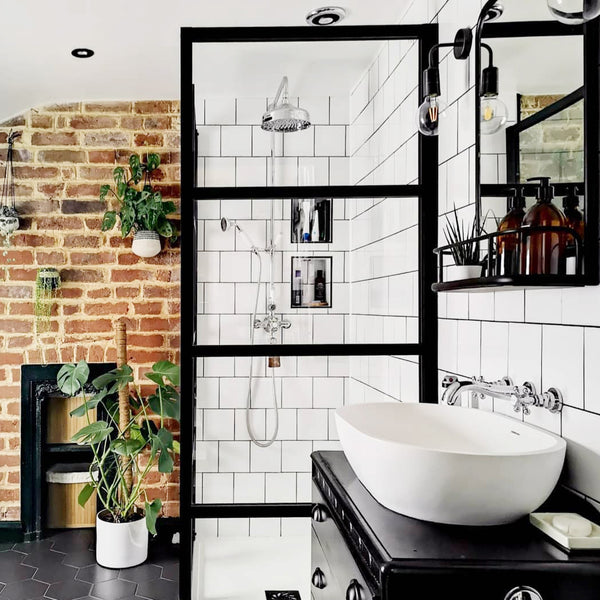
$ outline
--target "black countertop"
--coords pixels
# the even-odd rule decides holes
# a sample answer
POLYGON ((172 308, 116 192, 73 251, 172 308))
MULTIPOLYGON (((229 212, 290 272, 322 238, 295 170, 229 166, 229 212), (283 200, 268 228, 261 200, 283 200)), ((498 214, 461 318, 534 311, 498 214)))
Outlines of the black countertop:
MULTIPOLYGON (((470 527, 436 524, 415 519, 395 513, 379 504, 360 482, 341 451, 323 451, 313 453, 312 458, 314 465, 331 488, 334 496, 343 508, 351 514, 384 561, 432 561, 448 563, 462 562, 483 564, 513 562, 570 563, 600 563, 600 552, 591 554, 569 554, 553 544, 525 518, 509 525, 486 527, 470 527)), ((539 512, 563 511, 578 512, 599 523, 598 512, 572 494, 557 490, 539 512)))

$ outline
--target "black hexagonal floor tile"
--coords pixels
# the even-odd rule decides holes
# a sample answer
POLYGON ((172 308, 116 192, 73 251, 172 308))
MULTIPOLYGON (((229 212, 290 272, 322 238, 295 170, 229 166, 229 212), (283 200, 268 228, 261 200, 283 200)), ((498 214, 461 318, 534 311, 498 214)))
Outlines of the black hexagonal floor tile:
POLYGON ((76 579, 91 583, 95 583, 112 580, 117 578, 119 574, 119 570, 108 569, 96 564, 79 569, 76 579))
POLYGON ((122 569, 119 574, 119 579, 138 583, 146 581, 150 581, 161 578, 162 568, 156 565, 146 563, 138 566, 126 569, 122 569))
POLYGON ((0 563, 0 582, 6 584, 21 581, 27 579, 31 579, 37 569, 34 567, 21 565, 17 563, 0 563))
POLYGON ((162 563, 163 570, 162 574, 162 578, 175 581, 179 581, 179 562, 174 560, 169 560, 168 562, 162 563))
POLYGON ((17 543, 13 546, 13 550, 21 552, 28 554, 44 549, 48 550, 52 548, 54 542, 48 538, 47 539, 34 541, 30 542, 23 542, 17 543))
POLYGON ((136 595, 137 583, 116 579, 95 584, 94 585, 91 594, 95 597, 99 598, 102 600, 121 600, 126 597, 136 595))
POLYGON ((53 549, 59 551, 66 553, 72 553, 78 551, 89 550, 95 542, 95 534, 93 529, 78 529, 63 531, 55 534, 50 538, 53 542, 53 549))
POLYGON ((69 566, 78 567, 84 567, 96 564, 95 557, 95 552, 88 550, 79 550, 81 551, 71 552, 64 556, 62 563, 69 566))
POLYGON ((178 590, 179 586, 176 582, 164 579, 160 579, 154 581, 144 582, 139 584, 136 594, 150 600, 178 600, 178 590))
POLYGON ((52 600, 70 600, 79 599, 89 594, 91 589, 91 584, 74 580, 70 580, 68 581, 64 581, 50 585, 45 595, 52 600))
POLYGON ((11 550, 0 553, 0 565, 15 564, 20 564, 27 555, 24 553, 12 550, 11 550))
POLYGON ((57 565, 60 565, 65 557, 65 554, 48 549, 41 548, 29 554, 22 559, 22 564, 29 566, 41 568, 43 567, 50 568, 57 565))
POLYGON ((0 600, 30 600, 44 596, 49 585, 30 579, 23 581, 16 581, 7 585, 0 593, 0 600))
POLYGON ((52 565, 45 565, 38 568, 33 577, 35 580, 50 584, 65 581, 73 580, 77 574, 78 570, 76 567, 71 567, 61 564, 54 564, 52 565))

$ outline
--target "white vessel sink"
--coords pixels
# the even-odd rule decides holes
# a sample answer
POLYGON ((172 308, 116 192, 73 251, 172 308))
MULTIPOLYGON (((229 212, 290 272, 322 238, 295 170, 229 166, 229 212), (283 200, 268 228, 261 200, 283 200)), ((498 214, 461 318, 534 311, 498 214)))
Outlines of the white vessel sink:
POLYGON ((440 523, 477 526, 509 523, 537 509, 548 497, 556 485, 564 462, 566 442, 556 435, 498 414, 472 409, 433 404, 414 404, 393 402, 345 406, 336 410, 336 423, 342 447, 349 462, 359 479, 379 503, 396 512, 419 519, 440 523))

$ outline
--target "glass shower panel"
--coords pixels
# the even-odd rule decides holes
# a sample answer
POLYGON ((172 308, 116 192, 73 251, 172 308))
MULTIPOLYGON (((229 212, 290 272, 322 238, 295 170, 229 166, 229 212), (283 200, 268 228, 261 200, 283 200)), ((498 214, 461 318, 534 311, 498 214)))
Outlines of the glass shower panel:
POLYGON ((417 357, 383 356, 326 357, 282 356, 278 367, 269 367, 269 358, 227 357, 198 359, 195 459, 196 469, 195 502, 201 504, 292 503, 311 502, 311 469, 310 454, 317 450, 340 450, 335 421, 335 409, 347 404, 382 401, 419 402, 419 365, 417 357), (252 436, 261 444, 272 442, 263 448, 250 440, 252 436), (247 404, 250 391, 250 410, 247 404))

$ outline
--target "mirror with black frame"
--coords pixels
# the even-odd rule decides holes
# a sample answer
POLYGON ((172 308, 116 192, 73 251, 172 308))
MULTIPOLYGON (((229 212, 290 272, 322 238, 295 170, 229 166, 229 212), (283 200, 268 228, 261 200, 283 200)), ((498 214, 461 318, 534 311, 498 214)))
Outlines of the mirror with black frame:
POLYGON ((526 275, 581 275, 583 268, 583 245, 585 214, 585 132, 584 35, 565 29, 565 35, 556 35, 555 26, 552 34, 510 37, 486 36, 484 27, 481 55, 479 127, 480 217, 486 233, 512 231, 527 226, 522 232, 494 238, 493 257, 488 256, 483 275, 495 277, 510 277, 526 275))

